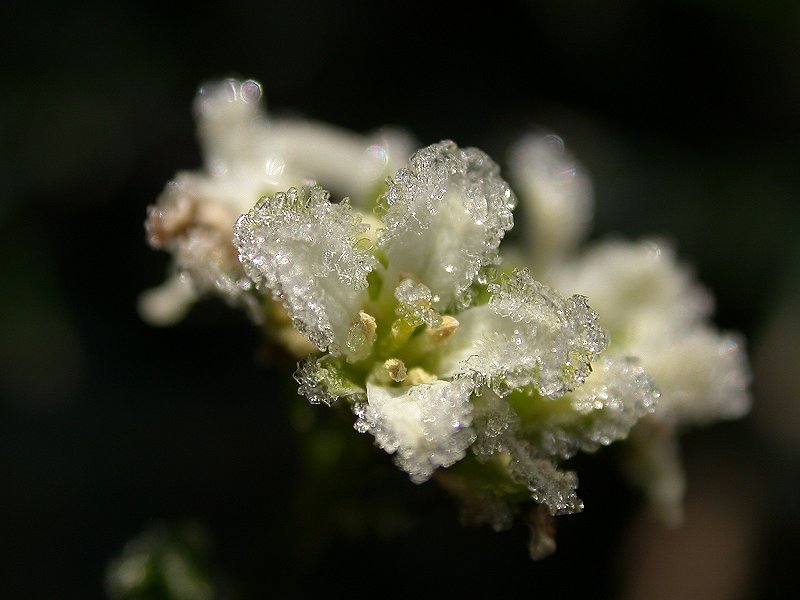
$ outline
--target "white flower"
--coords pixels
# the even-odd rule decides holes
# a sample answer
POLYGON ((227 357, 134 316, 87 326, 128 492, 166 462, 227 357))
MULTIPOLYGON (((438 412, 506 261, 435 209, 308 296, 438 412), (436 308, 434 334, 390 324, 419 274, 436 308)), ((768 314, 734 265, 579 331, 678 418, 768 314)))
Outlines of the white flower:
POLYGON ((358 201, 365 202, 380 189, 382 179, 407 157, 411 149, 407 135, 385 129, 371 137, 365 137, 324 124, 301 120, 267 118, 261 108, 262 88, 258 82, 229 79, 201 87, 193 104, 204 161, 204 170, 178 173, 148 212, 146 224, 148 241, 153 247, 166 249, 174 255, 174 274, 167 283, 144 294, 139 305, 143 317, 154 324, 169 325, 180 319, 198 296, 210 292, 221 296, 233 304, 245 307, 255 320, 263 316, 258 300, 251 292, 251 283, 241 270, 231 239, 231 229, 238 216, 249 209, 260 198, 312 180, 323 181, 333 189, 345 191, 358 201))
MULTIPOLYGON (((653 412, 634 427, 629 444, 632 476, 642 487, 667 521, 679 520, 684 485, 674 436, 681 427, 741 416, 750 408, 749 371, 740 335, 719 332, 709 324, 713 304, 710 294, 695 282, 688 269, 678 263, 669 245, 656 241, 628 242, 616 240, 600 242, 578 254, 578 247, 586 227, 561 226, 566 214, 577 210, 580 223, 591 208, 589 186, 580 166, 567 156, 560 141, 554 136, 527 139, 513 151, 515 178, 525 182, 520 194, 535 221, 534 233, 546 232, 552 249, 543 263, 540 256, 531 257, 557 289, 586 295, 600 316, 600 322, 610 335, 610 349, 616 354, 638 358, 662 394, 653 412), (557 165, 552 172, 541 165, 557 165)), ((587 386, 597 376, 597 372, 588 379, 587 386)))
MULTIPOLYGON (((513 223, 514 196, 492 160, 477 149, 460 149, 450 141, 423 148, 391 179, 381 203, 379 231, 369 237, 367 219, 347 202, 333 204, 325 191, 316 187, 294 189, 265 198, 236 222, 235 241, 245 271, 256 286, 281 300, 297 328, 325 355, 308 358, 295 374, 302 392, 314 403, 329 404, 346 397, 357 415, 356 429, 370 434, 418 484, 464 457, 469 446, 480 462, 497 461, 517 499, 521 489, 556 514, 581 510, 575 474, 558 471, 557 462, 579 450, 592 450, 625 436, 635 420, 651 410, 657 395, 642 369, 623 359, 602 358, 604 378, 585 389, 581 388, 607 341, 583 295, 565 298, 523 270, 492 277, 488 269, 497 264, 500 240, 513 223)), ((505 499, 511 511, 518 500, 505 499)))
POLYGON ((535 531, 531 553, 537 558, 554 548, 547 519, 582 510, 575 473, 560 469, 562 461, 622 440, 632 449, 631 471, 665 513, 675 513, 683 491, 674 435, 681 426, 741 415, 749 405, 746 364, 738 337, 717 332, 708 323, 712 303, 664 244, 605 242, 580 255, 577 249, 588 228, 592 209, 590 179, 556 136, 528 137, 513 151, 511 166, 526 206, 531 271, 503 268, 499 254, 500 241, 512 227, 516 196, 486 153, 445 141, 421 149, 395 171, 407 148, 403 138, 369 139, 319 124, 268 119, 259 110, 261 87, 254 82, 231 80, 202 89, 195 104, 206 169, 177 175, 148 213, 148 240, 174 254, 176 277, 143 298, 142 309, 152 321, 173 322, 200 293, 212 292, 247 310, 255 322, 265 318, 268 335, 295 355, 307 355, 294 374, 301 392, 312 404, 344 404, 356 414, 355 429, 371 436, 417 484, 436 476, 460 499, 467 519, 505 529, 526 500, 542 505, 530 519, 535 531), (347 197, 337 203, 316 180, 347 197))

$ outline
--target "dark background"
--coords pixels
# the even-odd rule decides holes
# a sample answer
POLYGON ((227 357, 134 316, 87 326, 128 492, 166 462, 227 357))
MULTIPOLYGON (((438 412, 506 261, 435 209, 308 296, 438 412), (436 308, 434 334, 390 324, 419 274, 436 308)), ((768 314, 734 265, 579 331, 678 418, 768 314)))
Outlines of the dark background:
POLYGON ((443 586, 455 595, 484 592, 569 596, 750 598, 791 596, 800 541, 800 411, 794 379, 799 346, 800 226, 800 5, 791 1, 564 1, 450 6, 339 2, 212 2, 177 11, 163 3, 71 4, 6 2, 0 10, 3 88, 0 97, 0 507, 0 598, 101 598, 105 566, 131 538, 157 523, 172 527, 189 520, 208 533, 208 571, 224 598, 306 597, 317 583, 332 597, 425 592, 443 586), (671 240, 717 297, 717 324, 746 334, 755 371, 755 409, 747 419, 689 433, 684 441, 690 484, 687 527, 675 533, 641 517, 639 497, 619 478, 609 451, 578 464, 586 513, 562 519, 557 556, 539 563, 529 562, 523 524, 504 534, 461 527, 449 498, 434 485, 414 486, 334 412, 308 411, 292 390, 291 366, 264 351, 259 337, 243 316, 214 301, 202 302, 183 324, 164 330, 142 324, 134 308, 138 293, 162 281, 169 259, 144 244, 142 224, 146 207, 177 170, 200 166, 189 105, 200 82, 233 75, 261 80, 270 111, 303 115, 366 132, 385 124, 404 125, 424 145, 445 138, 480 147, 503 164, 507 145, 528 128, 542 126, 560 133, 594 176, 597 203, 594 236, 660 234, 671 240), (331 465, 308 459, 309 448, 327 449, 331 465), (312 432, 294 432, 305 418, 319 421, 312 432))

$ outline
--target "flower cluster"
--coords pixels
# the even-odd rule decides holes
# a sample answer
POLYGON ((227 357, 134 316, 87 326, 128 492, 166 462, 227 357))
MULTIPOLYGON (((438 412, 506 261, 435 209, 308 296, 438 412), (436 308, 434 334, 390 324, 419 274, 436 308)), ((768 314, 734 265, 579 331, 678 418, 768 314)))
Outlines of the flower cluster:
POLYGON ((306 355, 295 374, 300 393, 314 404, 343 404, 353 411, 356 431, 370 435, 417 484, 435 477, 460 500, 466 520, 506 529, 522 507, 533 505, 531 554, 537 558, 552 551, 551 516, 581 511, 576 475, 562 467, 566 459, 626 439, 631 473, 668 517, 678 514, 682 487, 674 440, 681 425, 738 416, 748 408, 746 362, 737 336, 720 334, 709 326, 710 301, 664 244, 607 242, 578 255, 577 248, 590 222, 591 187, 585 174, 554 136, 528 137, 511 154, 511 173, 528 218, 530 248, 516 250, 511 261, 501 262, 498 247, 512 226, 517 197, 486 153, 445 141, 418 150, 401 166, 409 153, 408 138, 396 133, 367 139, 318 124, 274 122, 259 111, 260 86, 231 80, 201 89, 196 105, 207 164, 203 173, 180 173, 148 212, 147 229, 151 246, 168 249, 176 259, 173 281, 143 297, 142 310, 153 322, 172 323, 198 294, 215 293, 244 308, 293 354, 306 355), (336 202, 318 182, 350 197, 336 202))

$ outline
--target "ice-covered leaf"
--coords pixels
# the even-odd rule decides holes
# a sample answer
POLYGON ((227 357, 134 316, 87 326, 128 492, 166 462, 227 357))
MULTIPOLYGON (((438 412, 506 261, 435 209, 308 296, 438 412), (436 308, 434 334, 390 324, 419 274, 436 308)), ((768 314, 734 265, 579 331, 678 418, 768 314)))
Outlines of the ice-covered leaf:
POLYGON ((389 188, 382 201, 384 229, 379 236, 379 245, 385 250, 389 263, 387 281, 394 282, 409 276, 427 286, 433 294, 435 309, 440 310, 459 300, 483 267, 497 261, 497 249, 503 236, 513 225, 512 210, 516 201, 507 183, 500 177, 497 165, 485 153, 473 148, 459 149, 453 142, 445 141, 420 150, 411 159, 408 167, 401 169, 389 181, 389 188))
POLYGON ((339 204, 331 203, 327 192, 318 187, 303 187, 264 198, 236 222, 234 242, 244 269, 260 290, 269 290, 275 298, 283 301, 296 327, 322 350, 329 348, 332 352, 348 354, 353 351, 348 347, 352 326, 359 324, 359 313, 367 298, 367 275, 377 264, 376 259, 358 243, 367 227, 345 201, 339 204))
POLYGON ((416 484, 428 480, 438 467, 447 467, 464 457, 466 450, 474 440, 474 434, 471 428, 472 412, 470 397, 473 387, 470 381, 460 380, 451 382, 439 381, 407 387, 388 387, 367 383, 367 402, 355 405, 354 410, 358 418, 355 427, 358 431, 371 433, 375 438, 376 444, 389 453, 395 455, 395 461, 400 468, 407 472, 416 484))

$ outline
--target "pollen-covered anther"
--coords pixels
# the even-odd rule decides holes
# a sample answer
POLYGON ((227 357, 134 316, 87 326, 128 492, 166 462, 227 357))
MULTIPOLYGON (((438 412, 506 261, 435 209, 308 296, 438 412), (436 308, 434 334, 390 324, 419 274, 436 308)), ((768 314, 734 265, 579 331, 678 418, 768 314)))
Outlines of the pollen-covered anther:
POLYGON ((350 353, 347 359, 352 362, 366 358, 370 353, 377 337, 377 323, 375 318, 371 315, 363 311, 359 311, 358 318, 349 331, 346 344, 350 353))
POLYGON ((405 380, 408 374, 405 363, 401 360, 396 358, 390 358, 385 361, 384 366, 391 379, 396 382, 401 382, 405 380))
POLYGON ((429 328, 425 331, 430 340, 436 344, 442 343, 451 337, 456 331, 459 325, 459 321, 450 315, 444 315, 441 320, 441 324, 437 327, 429 328))

